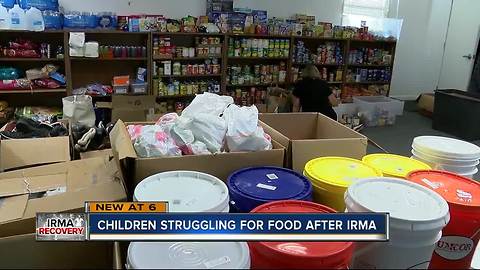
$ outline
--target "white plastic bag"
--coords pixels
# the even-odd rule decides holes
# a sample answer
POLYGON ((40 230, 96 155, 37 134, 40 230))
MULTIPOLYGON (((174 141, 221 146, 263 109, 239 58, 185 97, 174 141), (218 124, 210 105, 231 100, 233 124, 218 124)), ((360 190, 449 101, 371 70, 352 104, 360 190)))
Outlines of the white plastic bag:
POLYGON ((221 116, 227 106, 234 103, 233 98, 229 96, 220 96, 216 94, 206 92, 208 93, 197 95, 190 105, 185 108, 182 113, 182 116, 187 116, 185 117, 193 118, 200 113, 204 114, 208 114, 217 116, 221 116))
POLYGON ((230 105, 225 111, 223 117, 225 118, 227 126, 226 141, 228 148, 231 152, 268 150, 272 149, 271 138, 264 131, 262 127, 258 126, 258 110, 255 106, 247 107, 240 107, 236 105, 230 105))
POLYGON ((169 134, 167 134, 161 126, 157 125, 145 125, 139 130, 138 126, 133 127, 128 127, 129 132, 133 130, 135 131, 135 136, 133 140, 133 144, 138 156, 141 157, 150 157, 173 156, 179 156, 182 154, 181 151, 169 134), (140 134, 138 133, 140 130, 140 134))
POLYGON ((96 118, 92 102, 91 96, 85 95, 76 95, 74 96, 69 96, 62 99, 63 107, 63 118, 72 120, 72 124, 84 126, 89 127, 94 127, 95 125, 96 118))
POLYGON ((192 145, 195 139, 193 134, 188 125, 191 120, 185 117, 179 117, 171 129, 170 133, 177 146, 179 147, 184 155, 190 155, 194 154, 192 149, 192 145))
POLYGON ((220 152, 223 145, 227 127, 224 119, 218 116, 210 114, 204 113, 199 113, 192 118, 186 121, 186 128, 191 130, 196 142, 197 141, 204 143, 209 151, 212 153, 220 152))

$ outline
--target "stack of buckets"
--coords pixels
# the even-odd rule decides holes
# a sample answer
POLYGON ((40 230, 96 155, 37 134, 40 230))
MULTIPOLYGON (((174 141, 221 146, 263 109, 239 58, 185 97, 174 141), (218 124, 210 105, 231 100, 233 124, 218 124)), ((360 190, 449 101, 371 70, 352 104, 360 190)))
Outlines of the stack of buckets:
MULTIPOLYGON (((156 269, 217 268, 250 269, 250 255, 248 245, 243 242, 214 242, 210 243, 202 242, 132 242, 128 247, 127 265, 128 269, 156 269)), ((156 174, 141 181, 134 190, 134 201, 169 201, 169 212, 220 212, 229 213, 229 200, 228 189, 224 182, 213 176, 204 173, 188 171, 175 171, 156 174)))
POLYGON ((473 178, 474 175, 478 173, 478 167, 480 156, 480 147, 467 142, 451 138, 431 136, 422 136, 414 139, 412 145, 412 157, 428 164, 435 169, 448 171, 469 178, 473 178))

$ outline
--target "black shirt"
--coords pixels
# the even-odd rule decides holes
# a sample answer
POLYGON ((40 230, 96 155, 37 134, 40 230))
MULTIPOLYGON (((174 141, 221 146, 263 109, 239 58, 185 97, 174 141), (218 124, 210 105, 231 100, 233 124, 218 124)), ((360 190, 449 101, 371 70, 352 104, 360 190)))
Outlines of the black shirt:
POLYGON ((322 80, 318 79, 305 78, 297 83, 293 92, 293 95, 300 99, 300 102, 303 112, 318 112, 323 114, 337 121, 337 116, 331 105, 328 97, 333 93, 326 82, 322 80))

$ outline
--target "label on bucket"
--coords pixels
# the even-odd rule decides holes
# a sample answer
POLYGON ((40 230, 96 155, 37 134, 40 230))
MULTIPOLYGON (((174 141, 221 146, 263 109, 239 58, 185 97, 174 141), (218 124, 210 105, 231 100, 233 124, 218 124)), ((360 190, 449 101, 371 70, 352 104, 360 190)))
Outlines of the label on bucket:
POLYGON ((268 179, 269 178, 271 180, 276 180, 280 178, 275 174, 271 173, 273 174, 268 174, 266 175, 268 179))
POLYGON ((469 238, 458 236, 443 236, 438 242, 435 249, 435 253, 444 258, 448 260, 459 260, 464 258, 470 254, 473 250, 474 244, 473 240, 469 238))
POLYGON ((223 265, 229 263, 231 261, 229 257, 228 256, 224 256, 222 257, 208 261, 204 263, 205 267, 209 269, 217 267, 221 265, 223 265))
POLYGON ((274 191, 278 188, 274 186, 273 186, 260 183, 256 185, 259 189, 260 188, 269 190, 274 191))

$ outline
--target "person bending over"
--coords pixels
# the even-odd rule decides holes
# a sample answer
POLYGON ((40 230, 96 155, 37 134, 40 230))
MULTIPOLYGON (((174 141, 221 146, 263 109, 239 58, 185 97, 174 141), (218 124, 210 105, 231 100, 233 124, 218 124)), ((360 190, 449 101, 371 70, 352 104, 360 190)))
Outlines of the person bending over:
POLYGON ((338 106, 338 101, 337 99, 326 82, 320 79, 320 73, 316 66, 312 65, 307 65, 302 71, 302 78, 295 86, 293 93, 294 97, 293 106, 293 112, 319 112, 337 121, 337 115, 331 106, 338 106))

